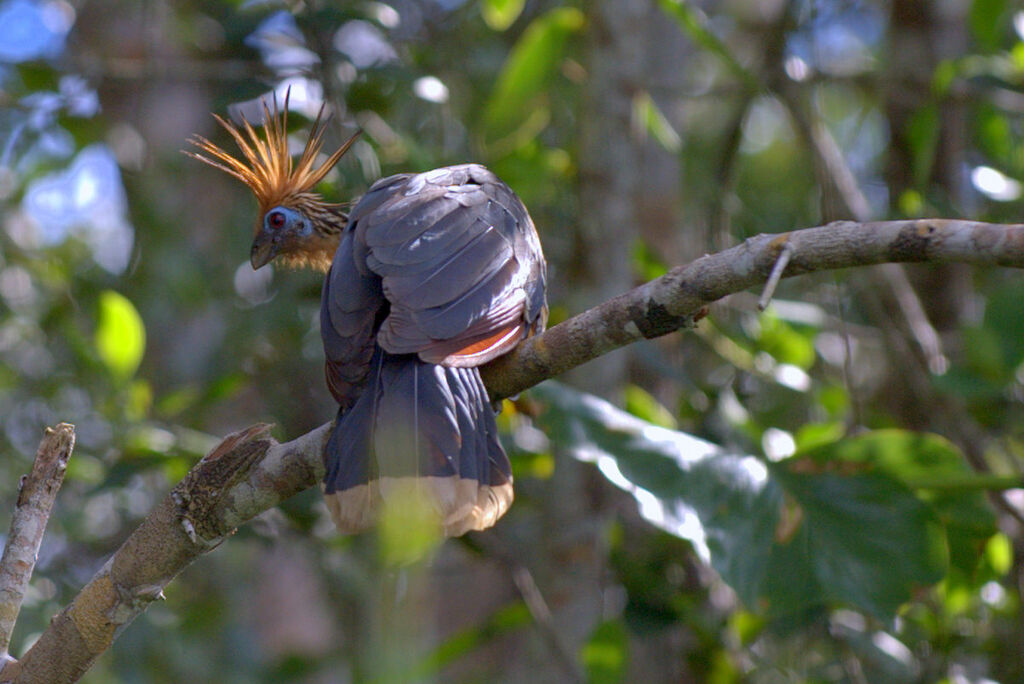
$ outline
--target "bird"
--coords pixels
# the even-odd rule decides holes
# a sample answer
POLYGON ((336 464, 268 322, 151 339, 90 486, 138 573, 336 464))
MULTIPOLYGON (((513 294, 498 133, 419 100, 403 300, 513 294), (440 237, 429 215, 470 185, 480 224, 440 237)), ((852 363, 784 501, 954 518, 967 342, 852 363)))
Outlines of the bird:
POLYGON ((546 264, 536 228, 522 199, 490 170, 473 162, 416 173, 402 173, 377 180, 359 200, 346 204, 327 202, 316 188, 359 137, 359 131, 324 159, 321 154, 329 119, 322 105, 296 162, 289 153, 287 95, 283 108, 263 102, 262 137, 244 116, 239 125, 213 114, 242 152, 238 158, 201 135, 192 136, 187 154, 242 181, 256 197, 259 209, 249 259, 254 270, 272 262, 324 271, 320 313, 326 383, 339 407, 324 452, 323 496, 336 526, 341 533, 358 533, 374 527, 387 503, 401 503, 412 495, 423 502, 445 537, 492 527, 514 501, 511 463, 499 440, 495 410, 479 372, 480 366, 514 349, 522 340, 543 331, 547 322, 546 264))

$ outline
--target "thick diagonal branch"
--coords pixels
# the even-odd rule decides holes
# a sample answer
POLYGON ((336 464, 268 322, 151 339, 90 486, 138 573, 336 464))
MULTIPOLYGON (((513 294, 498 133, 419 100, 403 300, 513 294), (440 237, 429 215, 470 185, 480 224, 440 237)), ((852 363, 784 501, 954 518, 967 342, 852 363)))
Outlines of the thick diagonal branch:
MULTIPOLYGON (((702 258, 557 325, 482 369, 492 398, 507 397, 629 343, 670 333, 690 323, 696 311, 725 296, 766 282, 784 244, 792 252, 783 276, 890 262, 961 262, 1024 268, 1024 225, 1002 225, 954 220, 930 219, 867 223, 843 222, 783 234, 756 236, 731 249, 702 258)), ((23 659, 2 669, 0 682, 74 682, 109 645, 123 628, 161 594, 161 588, 194 559, 213 548, 240 525, 292 495, 316 484, 323 475, 322 452, 330 425, 324 425, 291 442, 279 444, 270 438, 266 426, 256 426, 230 436, 199 462, 129 538, 66 609, 59 614, 23 659)))

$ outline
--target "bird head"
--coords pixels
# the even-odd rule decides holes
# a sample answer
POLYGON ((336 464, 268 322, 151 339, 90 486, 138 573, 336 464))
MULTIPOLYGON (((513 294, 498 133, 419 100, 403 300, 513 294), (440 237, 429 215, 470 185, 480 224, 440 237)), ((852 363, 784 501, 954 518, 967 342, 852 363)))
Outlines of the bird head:
POLYGON ((264 103, 263 137, 244 118, 240 127, 215 114, 217 121, 233 137, 244 158, 236 158, 204 137, 197 135, 189 139, 201 152, 185 151, 187 155, 222 170, 246 184, 254 194, 260 205, 250 257, 253 268, 258 268, 276 259, 289 266, 306 266, 325 271, 329 268, 347 220, 342 204, 327 203, 314 189, 357 139, 359 132, 350 137, 340 148, 317 165, 326 127, 322 106, 299 159, 294 164, 288 148, 287 131, 287 96, 283 111, 279 111, 275 100, 273 111, 264 103))

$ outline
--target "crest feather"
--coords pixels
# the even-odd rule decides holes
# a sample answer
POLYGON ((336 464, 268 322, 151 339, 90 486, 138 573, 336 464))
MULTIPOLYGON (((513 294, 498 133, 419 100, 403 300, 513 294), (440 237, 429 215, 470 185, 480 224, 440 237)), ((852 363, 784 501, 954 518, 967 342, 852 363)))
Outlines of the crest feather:
POLYGON ((201 151, 184 150, 185 154, 223 171, 245 183, 256 196, 262 213, 274 206, 286 204, 288 199, 304 193, 319 201, 319 196, 309 191, 327 175, 360 135, 359 130, 319 166, 316 161, 323 145, 327 124, 324 114, 326 104, 322 105, 300 157, 294 165, 288 149, 287 129, 288 99, 286 95, 283 111, 279 109, 275 97, 273 113, 264 100, 263 137, 259 135, 251 123, 243 117, 240 127, 216 114, 212 115, 233 138, 242 154, 243 159, 233 156, 203 136, 195 135, 188 141, 201 151))

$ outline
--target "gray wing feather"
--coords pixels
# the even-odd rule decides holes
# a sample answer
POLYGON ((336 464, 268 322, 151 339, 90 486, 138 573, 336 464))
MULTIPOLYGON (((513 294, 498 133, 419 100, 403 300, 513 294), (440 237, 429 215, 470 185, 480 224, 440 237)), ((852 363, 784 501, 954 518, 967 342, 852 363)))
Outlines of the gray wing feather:
POLYGON ((330 271, 325 279, 321 299, 321 331, 326 361, 325 370, 329 387, 339 403, 346 408, 352 404, 367 375, 369 362, 374 350, 377 315, 386 303, 381 287, 380 279, 372 274, 364 274, 353 267, 355 247, 352 232, 346 232, 343 236, 330 271))
POLYGON ((533 224, 521 202, 508 187, 482 166, 470 164, 439 169, 414 176, 394 176, 376 183, 350 213, 350 229, 354 236, 351 254, 361 273, 373 273, 381 278, 381 290, 390 307, 377 335, 377 342, 390 353, 428 353, 442 347, 453 351, 522 320, 525 330, 544 326, 544 261, 533 224))

